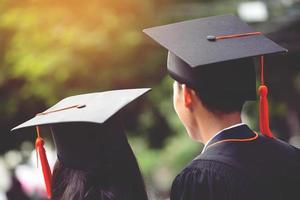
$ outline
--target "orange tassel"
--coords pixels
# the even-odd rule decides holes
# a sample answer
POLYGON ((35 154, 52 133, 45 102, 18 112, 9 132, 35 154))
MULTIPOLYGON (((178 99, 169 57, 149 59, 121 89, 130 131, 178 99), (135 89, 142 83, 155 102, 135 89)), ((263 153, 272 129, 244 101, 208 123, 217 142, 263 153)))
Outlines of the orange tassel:
POLYGON ((47 159, 46 152, 44 148, 44 141, 40 136, 39 126, 36 126, 37 132, 37 138, 35 144, 37 155, 37 156, 39 155, 41 163, 42 169, 43 174, 46 188, 48 199, 51 199, 52 193, 51 188, 52 176, 49 164, 47 159))
POLYGON ((265 57, 261 56, 261 63, 260 61, 261 67, 261 84, 258 90, 259 96, 260 94, 259 113, 259 118, 260 132, 264 135, 271 138, 275 138, 274 137, 269 127, 269 116, 268 99, 267 97, 268 93, 268 89, 266 85, 264 83, 264 58, 265 57))

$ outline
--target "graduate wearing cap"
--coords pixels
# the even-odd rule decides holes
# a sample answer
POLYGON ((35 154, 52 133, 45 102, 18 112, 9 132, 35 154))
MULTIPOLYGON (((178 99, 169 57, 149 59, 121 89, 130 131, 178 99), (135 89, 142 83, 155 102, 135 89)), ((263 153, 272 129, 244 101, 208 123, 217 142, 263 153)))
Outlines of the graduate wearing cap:
POLYGON ((122 120, 120 116, 120 110, 130 103, 150 90, 148 89, 136 89, 118 90, 86 94, 69 97, 62 100, 47 110, 38 114, 33 118, 14 128, 11 130, 16 132, 29 127, 36 127, 37 132, 36 147, 37 154, 39 158, 44 177, 47 194, 49 199, 56 200, 147 200, 147 196, 141 174, 137 162, 128 142, 122 126, 122 120), (44 142, 41 135, 42 126, 49 128, 51 131, 57 151, 57 161, 54 167, 53 174, 48 163, 45 150, 43 146, 44 142))
POLYGON ((300 199, 300 150, 274 137, 269 127, 268 105, 267 96, 268 89, 264 81, 264 55, 278 53, 283 53, 288 51, 266 37, 260 32, 255 31, 249 26, 241 21, 235 15, 224 15, 186 21, 147 29, 143 31, 168 50, 167 68, 170 75, 174 80, 174 92, 173 101, 175 110, 191 138, 205 144, 202 153, 189 163, 178 175, 173 182, 170 196, 170 200, 280 200, 287 200, 300 199), (260 134, 252 130, 241 121, 241 111, 245 101, 256 99, 256 86, 255 63, 260 63, 261 77, 261 85, 258 90, 260 98, 259 107, 260 121, 260 134))

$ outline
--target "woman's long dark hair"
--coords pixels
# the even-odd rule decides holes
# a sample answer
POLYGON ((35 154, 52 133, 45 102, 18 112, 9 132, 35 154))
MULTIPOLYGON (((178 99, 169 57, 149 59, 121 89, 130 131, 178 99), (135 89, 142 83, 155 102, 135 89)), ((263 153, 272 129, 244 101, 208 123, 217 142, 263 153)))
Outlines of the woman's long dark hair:
MULTIPOLYGON (((54 166, 52 182, 52 200, 148 200, 147 195, 143 180, 137 161, 125 135, 119 134, 121 128, 116 128, 120 130, 116 135, 110 131, 103 133, 97 133, 101 137, 97 139, 102 141, 97 152, 99 152, 99 156, 97 155, 101 161, 95 168, 84 169, 80 169, 72 167, 68 167, 63 163, 63 159, 59 159, 54 166)), ((62 135, 63 132, 71 132, 70 127, 76 132, 80 131, 80 125, 74 128, 74 124, 67 126, 55 127, 53 132, 59 132, 57 135, 62 135)), ((80 147, 78 145, 78 151, 74 150, 74 156, 76 159, 76 154, 81 154, 80 147)), ((56 134, 53 134, 55 142, 57 142, 56 134)), ((111 130, 112 126, 109 126, 106 130, 111 130)), ((92 129, 85 126, 84 130, 92 129)), ((93 130, 97 125, 91 125, 93 130)), ((67 134, 66 138, 70 137, 71 134, 67 134)), ((65 146, 61 148, 64 150, 65 146)))

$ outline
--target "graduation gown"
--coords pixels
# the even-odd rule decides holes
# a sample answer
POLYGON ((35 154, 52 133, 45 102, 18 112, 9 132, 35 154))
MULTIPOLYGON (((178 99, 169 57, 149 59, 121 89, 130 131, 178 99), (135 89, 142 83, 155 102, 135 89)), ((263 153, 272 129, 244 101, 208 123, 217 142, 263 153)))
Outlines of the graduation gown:
POLYGON ((273 139, 262 136, 254 132, 246 125, 241 125, 221 132, 208 143, 205 150, 197 157, 176 177, 172 185, 170 200, 251 200, 300 200, 300 150, 288 144, 277 139, 273 139))

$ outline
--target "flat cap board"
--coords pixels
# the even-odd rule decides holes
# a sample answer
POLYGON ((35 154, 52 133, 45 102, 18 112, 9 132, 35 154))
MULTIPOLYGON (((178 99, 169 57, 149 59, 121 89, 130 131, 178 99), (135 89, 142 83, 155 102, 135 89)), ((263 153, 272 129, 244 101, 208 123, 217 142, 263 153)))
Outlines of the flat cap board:
POLYGON ((237 17, 233 15, 224 15, 222 16, 216 16, 180 22, 156 27, 145 29, 144 32, 153 39, 180 58, 192 67, 202 66, 215 63, 237 59, 269 54, 282 52, 286 52, 287 50, 281 47, 263 35, 256 35, 211 41, 206 38, 211 35, 216 36, 238 34, 251 32, 255 32, 252 28, 242 21, 237 17))
POLYGON ((85 94, 74 96, 68 97, 60 101, 56 104, 47 110, 43 112, 45 114, 40 114, 16 127, 12 129, 12 131, 23 128, 28 127, 39 125, 60 123, 73 122, 78 122, 103 123, 112 116, 128 104, 136 99, 150 90, 149 88, 142 88, 138 89, 129 89, 117 90, 102 92, 85 94))

